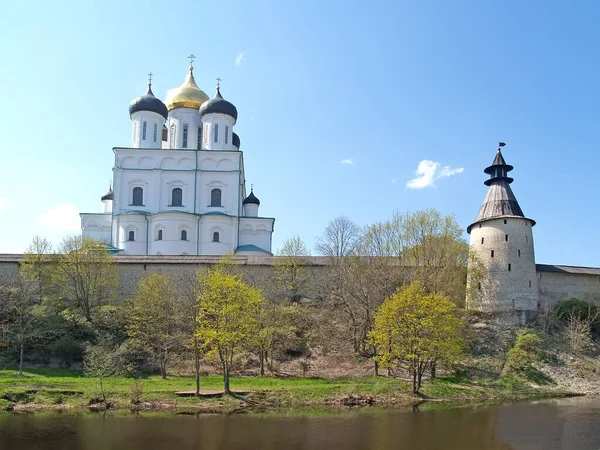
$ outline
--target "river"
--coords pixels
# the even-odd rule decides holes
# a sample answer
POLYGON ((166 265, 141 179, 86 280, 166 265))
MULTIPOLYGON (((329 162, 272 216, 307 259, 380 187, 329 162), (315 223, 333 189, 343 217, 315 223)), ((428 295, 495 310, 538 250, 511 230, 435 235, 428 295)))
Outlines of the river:
POLYGON ((436 449, 459 450, 596 450, 600 449, 600 398, 574 398, 525 403, 443 409, 422 406, 417 410, 406 409, 388 410, 374 408, 338 411, 326 414, 319 410, 221 415, 180 415, 173 413, 109 414, 73 413, 8 414, 0 416, 0 449, 21 450, 74 450, 78 449, 95 450, 139 449, 150 450, 228 450, 263 449, 310 450, 317 449, 340 450, 383 450, 392 449, 429 450, 436 449))

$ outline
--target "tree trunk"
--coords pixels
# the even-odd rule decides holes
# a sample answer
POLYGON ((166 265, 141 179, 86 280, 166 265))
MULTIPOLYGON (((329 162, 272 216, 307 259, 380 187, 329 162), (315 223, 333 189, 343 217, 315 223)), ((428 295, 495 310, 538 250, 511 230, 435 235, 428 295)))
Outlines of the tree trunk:
POLYGON ((374 372, 375 376, 379 376, 379 364, 377 360, 374 360, 374 372))
POLYGON ((413 388, 412 392, 413 394, 417 394, 418 393, 417 378, 417 368, 413 366, 412 371, 412 380, 413 388))
POLYGON ((23 366, 24 346, 24 343, 22 342, 21 341, 20 350, 19 369, 18 376, 23 376, 22 368, 23 366))
POLYGON ((195 395, 199 397, 200 391, 200 352, 195 338, 194 357, 195 355, 195 368, 196 388, 195 395))
POLYGON ((223 366, 223 370, 224 376, 223 381, 224 379, 224 393, 225 395, 229 395, 231 394, 229 376, 229 368, 224 362, 223 366))
POLYGON ((430 371, 431 377, 431 379, 435 379, 436 377, 436 363, 435 361, 431 363, 430 371))
POLYGON ((261 345, 259 354, 260 358, 260 376, 264 376, 265 375, 264 364, 264 357, 265 359, 264 350, 262 346, 261 345))

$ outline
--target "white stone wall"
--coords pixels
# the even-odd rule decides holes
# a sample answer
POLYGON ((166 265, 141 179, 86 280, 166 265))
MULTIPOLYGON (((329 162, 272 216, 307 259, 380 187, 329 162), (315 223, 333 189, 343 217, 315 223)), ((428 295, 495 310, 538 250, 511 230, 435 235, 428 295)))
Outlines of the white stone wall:
POLYGON ((111 214, 99 213, 82 213, 81 215, 82 233, 83 237, 87 237, 99 240, 107 243, 111 243, 111 214))
POLYGON ((138 111, 131 116, 132 122, 132 142, 131 146, 134 148, 153 148, 157 149, 161 148, 162 142, 162 129, 165 122, 164 117, 157 113, 148 111, 138 111), (143 128, 144 121, 146 124, 146 132, 144 137, 143 128), (156 134, 153 132, 156 126, 156 134))
POLYGON ((228 115, 224 114, 212 113, 211 114, 207 114, 202 117, 203 129, 203 143, 202 148, 208 150, 236 150, 232 143, 233 127, 235 123, 234 119, 228 115), (217 142, 215 142, 215 125, 218 125, 217 142))
POLYGON ((537 310, 538 290, 535 263, 534 246, 531 220, 520 217, 505 217, 485 221, 474 225, 471 230, 470 245, 471 251, 477 255, 485 270, 486 276, 481 282, 481 286, 473 286, 474 281, 469 279, 469 292, 475 293, 476 298, 468 298, 469 306, 476 309, 489 310, 537 310))
POLYGON ((567 300, 573 297, 588 301, 600 306, 600 276, 596 275, 578 274, 574 273, 544 272, 541 271, 537 273, 539 290, 539 299, 543 310, 559 301, 567 300))
POLYGON ((270 218, 241 218, 240 221, 239 242, 239 246, 248 245, 254 245, 268 252, 272 252, 271 244, 271 238, 273 230, 274 219, 270 218))
POLYGON ((179 149, 186 148, 196 150, 198 142, 197 141, 198 127, 202 126, 202 125, 198 109, 186 108, 175 108, 169 112, 167 125, 168 131, 167 141, 169 149, 179 149), (188 125, 187 146, 184 147, 184 126, 188 125), (172 134, 172 130, 174 130, 174 139, 171 138, 172 134))

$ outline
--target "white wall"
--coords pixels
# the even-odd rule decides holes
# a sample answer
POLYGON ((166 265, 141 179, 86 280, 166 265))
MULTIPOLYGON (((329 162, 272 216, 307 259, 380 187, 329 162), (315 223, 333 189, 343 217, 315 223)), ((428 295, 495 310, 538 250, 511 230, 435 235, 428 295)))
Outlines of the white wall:
POLYGON ((162 142, 162 128, 165 122, 164 117, 157 113, 146 111, 138 111, 131 116, 132 122, 132 142, 131 146, 134 148, 161 148, 162 142), (143 124, 145 121, 147 125, 145 139, 143 133, 143 124), (156 136, 154 133, 154 128, 156 125, 156 136))
POLYGON ((197 140, 198 128, 201 124, 200 116, 198 110, 190 108, 175 108, 169 112, 167 125, 168 131, 167 141, 169 149, 180 149, 185 148, 195 150, 197 149, 197 140), (188 125, 187 147, 183 146, 184 125, 188 125), (174 143, 171 139, 171 130, 174 126, 175 134, 174 143))
POLYGON ((203 129, 203 149, 212 150, 236 150, 232 143, 232 135, 235 122, 231 116, 224 114, 210 113, 212 114, 207 114, 202 117, 203 129), (218 132, 217 134, 218 142, 214 142, 215 125, 218 125, 218 132), (226 127, 228 128, 227 132, 227 136, 225 135, 226 127))

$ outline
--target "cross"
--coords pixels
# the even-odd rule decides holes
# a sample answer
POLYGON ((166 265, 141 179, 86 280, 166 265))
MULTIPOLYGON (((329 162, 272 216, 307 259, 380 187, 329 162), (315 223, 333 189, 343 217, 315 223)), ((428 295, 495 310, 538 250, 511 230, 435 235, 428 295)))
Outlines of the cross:
POLYGON ((190 67, 194 68, 193 67, 193 63, 196 58, 193 54, 190 54, 188 57, 189 60, 190 58, 190 67))
POLYGON ((217 84, 217 88, 221 87, 220 86, 220 84, 221 78, 219 77, 216 78, 217 84))
POLYGON ((253 184, 251 184, 251 192, 253 192, 253 184))
POLYGON ((152 82, 152 75, 153 75, 151 71, 148 75, 149 77, 149 86, 151 86, 152 82))

